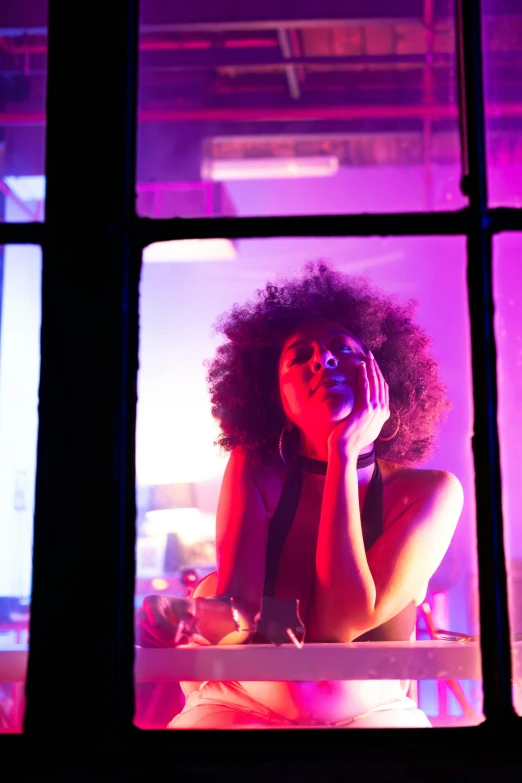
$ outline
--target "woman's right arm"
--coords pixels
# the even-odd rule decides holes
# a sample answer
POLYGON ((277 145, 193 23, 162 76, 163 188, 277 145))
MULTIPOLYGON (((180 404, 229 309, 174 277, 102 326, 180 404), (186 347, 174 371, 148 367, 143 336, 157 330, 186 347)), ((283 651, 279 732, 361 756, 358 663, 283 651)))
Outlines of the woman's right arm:
POLYGON ((259 476, 248 450, 237 447, 232 453, 225 471, 219 498, 216 519, 217 582, 215 596, 198 601, 198 629, 200 634, 214 644, 239 644, 247 640, 252 631, 246 630, 236 631, 222 611, 229 606, 222 599, 232 598, 240 629, 252 628, 254 619, 259 610, 263 591, 269 515, 259 488, 259 476))
POLYGON ((143 646, 173 646, 175 642, 177 622, 181 612, 195 610, 199 634, 213 644, 237 644, 247 640, 249 631, 236 631, 229 607, 223 598, 233 598, 233 604, 237 613, 240 628, 252 627, 253 619, 259 610, 265 575, 265 563, 269 516, 258 485, 258 476, 246 449, 237 448, 233 452, 226 467, 219 498, 216 523, 217 577, 216 593, 214 597, 191 599, 170 598, 166 596, 151 596, 145 599, 142 609, 138 612, 136 629, 137 643, 143 646))
POLYGON ((218 505, 216 523, 217 575, 216 596, 231 596, 247 609, 255 614, 259 609, 264 586, 266 551, 268 537, 269 515, 259 487, 259 471, 252 463, 252 458, 246 449, 236 448, 232 453, 224 475, 218 505))

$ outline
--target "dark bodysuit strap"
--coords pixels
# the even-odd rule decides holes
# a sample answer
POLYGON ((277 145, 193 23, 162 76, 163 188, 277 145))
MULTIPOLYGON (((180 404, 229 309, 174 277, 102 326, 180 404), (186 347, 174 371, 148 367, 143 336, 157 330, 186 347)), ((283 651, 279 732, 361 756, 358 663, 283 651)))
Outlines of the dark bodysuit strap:
POLYGON ((269 597, 274 597, 274 593, 281 555, 295 516, 300 498, 302 482, 302 467, 298 459, 296 460, 287 479, 278 505, 269 525, 269 532, 266 556, 265 579, 263 595, 269 597))
MULTIPOLYGON (((266 559, 265 579, 263 595, 273 598, 281 555, 298 507, 302 484, 302 470, 326 475, 326 463, 299 457, 292 467, 285 485, 277 508, 270 522, 266 559)), ((379 464, 376 459, 375 468, 368 489, 362 513, 362 530, 366 552, 370 549, 382 533, 383 529, 383 480, 379 464)), ((356 640, 361 641, 409 640, 415 624, 416 608, 412 602, 396 616, 377 628, 373 629, 356 640)))
MULTIPOLYGON (((277 508, 270 522, 266 559, 265 579, 263 595, 274 598, 275 585, 282 551, 292 525, 297 509, 301 492, 303 463, 308 471, 325 475, 326 471, 326 464, 304 458, 298 458, 293 465, 285 485, 277 508)), ((377 460, 366 496, 362 517, 363 536, 366 550, 370 548, 377 539, 382 531, 382 476, 377 460), (380 520, 381 524, 375 524, 375 520, 380 520)))

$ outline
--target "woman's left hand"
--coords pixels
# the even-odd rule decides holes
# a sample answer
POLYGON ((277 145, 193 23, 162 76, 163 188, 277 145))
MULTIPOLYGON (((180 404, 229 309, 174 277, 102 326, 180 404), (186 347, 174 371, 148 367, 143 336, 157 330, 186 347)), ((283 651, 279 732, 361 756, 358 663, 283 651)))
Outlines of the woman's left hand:
POLYGON ((370 351, 365 360, 361 362, 358 368, 358 385, 354 407, 351 413, 336 426, 331 433, 328 440, 328 447, 329 453, 335 452, 357 458, 361 450, 375 441, 379 435, 384 424, 390 418, 389 399, 389 388, 373 355, 370 351))

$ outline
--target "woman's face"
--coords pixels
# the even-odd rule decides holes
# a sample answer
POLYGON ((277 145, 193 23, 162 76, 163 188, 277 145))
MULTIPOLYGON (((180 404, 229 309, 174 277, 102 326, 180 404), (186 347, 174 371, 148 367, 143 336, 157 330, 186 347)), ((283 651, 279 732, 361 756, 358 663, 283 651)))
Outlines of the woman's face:
POLYGON ((357 368, 366 354, 363 345, 339 323, 321 318, 304 323, 289 336, 282 349, 279 364, 279 387, 284 410, 289 420, 306 433, 307 429, 322 427, 339 422, 352 412, 357 392, 357 368))

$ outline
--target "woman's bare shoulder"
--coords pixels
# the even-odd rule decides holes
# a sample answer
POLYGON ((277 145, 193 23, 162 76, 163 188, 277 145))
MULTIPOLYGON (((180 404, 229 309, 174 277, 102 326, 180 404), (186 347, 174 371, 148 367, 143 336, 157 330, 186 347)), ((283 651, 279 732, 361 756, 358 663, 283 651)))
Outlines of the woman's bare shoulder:
POLYGON ((271 514, 275 511, 281 495, 282 490, 288 474, 288 469, 282 462, 279 456, 268 451, 253 450, 239 445, 232 452, 230 459, 230 465, 239 470, 255 484, 264 502, 267 511, 271 514))
POLYGON ((230 462, 239 466, 255 479, 264 480, 271 479, 276 476, 285 476, 287 471, 279 456, 269 451, 262 451, 258 449, 250 449, 244 446, 238 446, 233 449, 230 458, 230 462))
POLYGON ((461 484, 456 476, 449 471, 438 469, 429 469, 404 465, 383 460, 379 460, 384 484, 392 486, 397 485, 410 485, 415 488, 418 488, 421 492, 431 488, 439 488, 445 485, 450 485, 461 484))
MULTIPOLYGON (((431 499, 441 503, 461 506, 463 501, 463 490, 459 479, 449 471, 437 469, 429 469, 407 466, 385 461, 380 461, 383 479, 383 487, 385 503, 389 510, 401 510, 415 502, 422 499, 431 499)), ((390 517, 396 517, 393 512, 390 517)))

